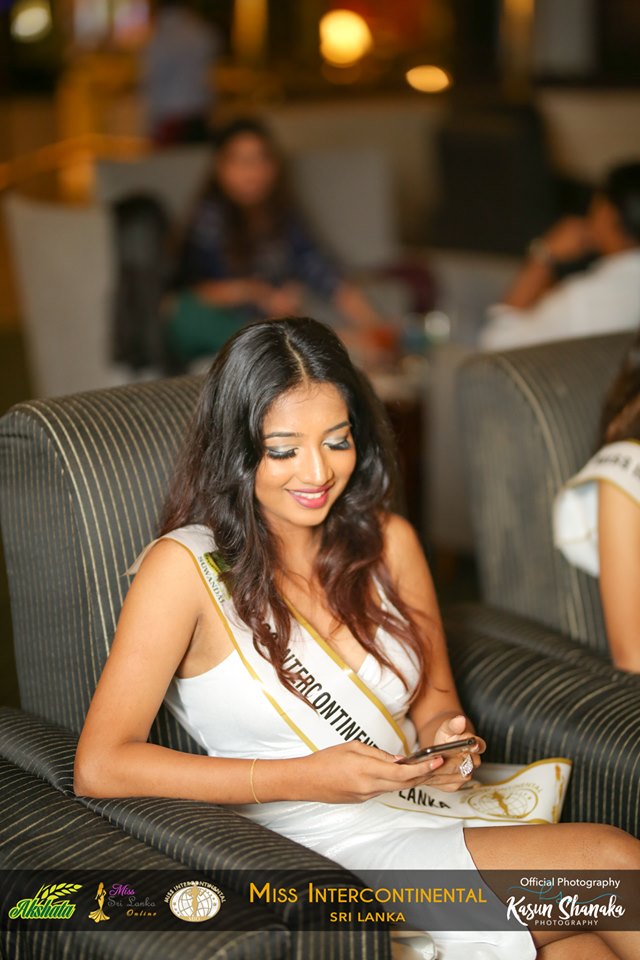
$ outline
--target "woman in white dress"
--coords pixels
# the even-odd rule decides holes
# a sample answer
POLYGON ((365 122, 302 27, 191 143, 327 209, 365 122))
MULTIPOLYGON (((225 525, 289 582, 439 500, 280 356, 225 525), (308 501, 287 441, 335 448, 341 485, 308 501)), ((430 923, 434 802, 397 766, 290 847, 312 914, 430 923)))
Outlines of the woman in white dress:
POLYGON ((571 564, 598 578, 608 642, 613 663, 621 670, 640 674, 640 499, 640 332, 632 344, 609 392, 603 411, 598 451, 578 473, 567 482, 557 495, 554 506, 554 542, 571 564))
MULTIPOLYGON (((137 573, 124 602, 112 648, 94 695, 78 745, 73 784, 78 794, 100 797, 150 795, 187 798, 227 805, 353 870, 414 868, 549 870, 640 868, 640 842, 612 826, 581 824, 464 827, 464 821, 410 809, 397 792, 428 783, 453 794, 467 782, 486 745, 478 735, 476 751, 400 765, 397 760, 420 746, 450 742, 476 733, 456 694, 430 574, 415 531, 390 509, 394 474, 388 425, 381 405, 332 330, 312 320, 298 318, 258 322, 236 334, 216 357, 207 376, 166 503, 158 540, 148 545, 130 570, 137 573), (162 700, 207 750, 207 756, 184 753, 145 741, 162 700)), ((631 957, 640 956, 640 933, 579 934, 519 929, 476 932, 433 931, 440 958, 511 960, 631 957)))

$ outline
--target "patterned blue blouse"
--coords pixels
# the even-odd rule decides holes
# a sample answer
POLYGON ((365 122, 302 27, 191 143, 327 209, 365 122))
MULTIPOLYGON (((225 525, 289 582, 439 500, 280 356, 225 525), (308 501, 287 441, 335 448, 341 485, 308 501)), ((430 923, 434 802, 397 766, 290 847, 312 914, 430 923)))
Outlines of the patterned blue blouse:
MULTIPOLYGON (((295 280, 324 298, 331 299, 343 280, 343 274, 329 256, 317 246, 301 217, 295 212, 289 215, 279 236, 268 240, 259 245, 248 270, 243 270, 241 274, 262 280, 276 287, 295 280)), ((225 253, 224 234, 225 227, 222 209, 216 198, 206 198, 202 202, 194 218, 185 242, 182 265, 182 278, 187 287, 207 280, 220 280, 238 277, 239 273, 234 269, 225 253)))

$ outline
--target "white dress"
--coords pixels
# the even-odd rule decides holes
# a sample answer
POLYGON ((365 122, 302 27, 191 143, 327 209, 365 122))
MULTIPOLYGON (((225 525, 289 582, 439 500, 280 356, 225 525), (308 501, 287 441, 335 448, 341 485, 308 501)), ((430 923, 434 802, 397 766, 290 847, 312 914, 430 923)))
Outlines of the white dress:
MULTIPOLYGON (((232 806, 237 812, 333 860, 355 874, 365 870, 364 881, 371 886, 371 870, 472 870, 477 877, 467 883, 483 883, 465 843, 462 820, 445 818, 428 812, 394 809, 371 800, 358 804, 332 804, 320 802, 272 802, 232 806)), ((163 701, 179 722, 210 756, 221 757, 278 759, 303 756, 311 753, 264 695, 244 665, 236 649, 219 664, 196 677, 172 678, 163 701)), ((527 927, 513 930, 453 931, 430 930, 441 960, 534 960, 537 951, 527 927)), ((375 693, 402 728, 412 750, 418 747, 416 732, 407 713, 409 694, 398 677, 369 654, 356 674, 375 693)), ((394 637, 380 630, 378 640, 412 686, 419 679, 415 661, 394 637)), ((253 643, 251 633, 235 613, 226 609, 236 641, 244 645, 253 643)), ((183 531, 202 538, 203 550, 215 549, 208 528, 192 526, 166 535, 179 540, 183 531)), ((304 644, 306 631, 293 619, 291 636, 304 644)), ((150 543, 127 572, 136 572, 150 543)), ((293 695, 283 689, 282 702, 293 695)))
POLYGON ((599 555, 598 518, 599 486, 601 482, 613 484, 640 506, 640 443, 635 440, 623 440, 604 445, 580 471, 564 484, 555 497, 553 508, 553 521, 554 543, 570 564, 584 571, 595 578, 599 577, 599 555))

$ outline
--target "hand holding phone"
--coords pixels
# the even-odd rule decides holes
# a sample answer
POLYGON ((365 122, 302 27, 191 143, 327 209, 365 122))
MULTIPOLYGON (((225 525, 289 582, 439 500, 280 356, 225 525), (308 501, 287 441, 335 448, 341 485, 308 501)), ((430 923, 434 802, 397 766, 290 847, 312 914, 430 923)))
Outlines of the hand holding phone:
POLYGON ((475 745, 477 741, 475 737, 468 738, 449 742, 437 745, 433 745, 423 748, 408 756, 395 761, 396 763, 405 764, 417 763, 430 757, 453 750, 460 750, 467 749, 475 745))

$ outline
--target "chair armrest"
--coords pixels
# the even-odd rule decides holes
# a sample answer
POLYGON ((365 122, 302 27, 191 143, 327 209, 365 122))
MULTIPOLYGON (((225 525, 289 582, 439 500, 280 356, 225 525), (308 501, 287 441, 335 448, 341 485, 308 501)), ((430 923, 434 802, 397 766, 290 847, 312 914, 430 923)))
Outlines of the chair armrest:
MULTIPOLYGON (((84 808, 77 802, 41 779, 0 756, 0 792, 4 800, 0 822, 0 902, 6 907, 29 893, 33 882, 33 893, 53 870, 68 872, 68 879, 86 887, 78 910, 87 909, 88 884, 116 877, 125 878, 139 893, 154 899, 176 882, 190 877, 174 860, 135 839, 84 808)), ((225 890, 225 929, 211 929, 207 935, 207 957, 219 959, 252 957, 268 960, 274 956, 291 956, 291 933, 268 905, 254 904, 230 890, 225 890)), ((108 960, 133 956, 146 960, 179 955, 168 951, 171 942, 180 943, 180 960, 195 960, 202 956, 198 938, 183 937, 177 932, 142 928, 102 932, 100 956, 108 960)), ((76 957, 93 956, 95 932, 81 929, 56 930, 60 954, 76 957)), ((50 932, 37 926, 28 934, 34 956, 50 956, 50 932)), ((0 931, 0 956, 14 956, 16 934, 3 922, 0 931)))
POLYGON ((6 706, 0 706, 0 755, 25 771, 47 782, 69 798, 75 798, 73 787, 73 769, 78 736, 70 730, 22 710, 6 706))
POLYGON ((640 688, 640 677, 618 670, 607 655, 587 648, 581 643, 543 624, 523 616, 480 603, 462 603, 446 608, 444 615, 450 630, 476 636, 491 637, 567 662, 580 665, 584 669, 617 682, 628 682, 640 688))
MULTIPOLYGON (((329 859, 222 806, 198 801, 159 797, 95 798, 76 796, 73 792, 73 766, 77 741, 75 734, 45 720, 9 707, 0 709, 0 755, 25 771, 53 785, 76 806, 84 807, 109 823, 176 862, 210 874, 246 901, 250 883, 262 884, 268 881, 305 890, 311 879, 317 887, 364 886, 360 879, 329 859)), ((390 939, 386 930, 321 932, 304 929, 304 898, 301 894, 297 902, 269 903, 269 912, 296 934, 301 946, 296 946, 297 956, 328 958, 348 949, 349 958, 390 958, 390 939), (335 945, 323 952, 318 946, 324 940, 335 945)))
POLYGON ((453 671, 463 706, 488 744, 486 759, 522 764, 557 755, 571 758, 573 765, 562 820, 611 823, 638 835, 640 831, 640 795, 637 788, 640 760, 635 741, 640 722, 640 679, 621 672, 568 639, 513 615, 470 606, 445 610, 444 617, 453 671))

